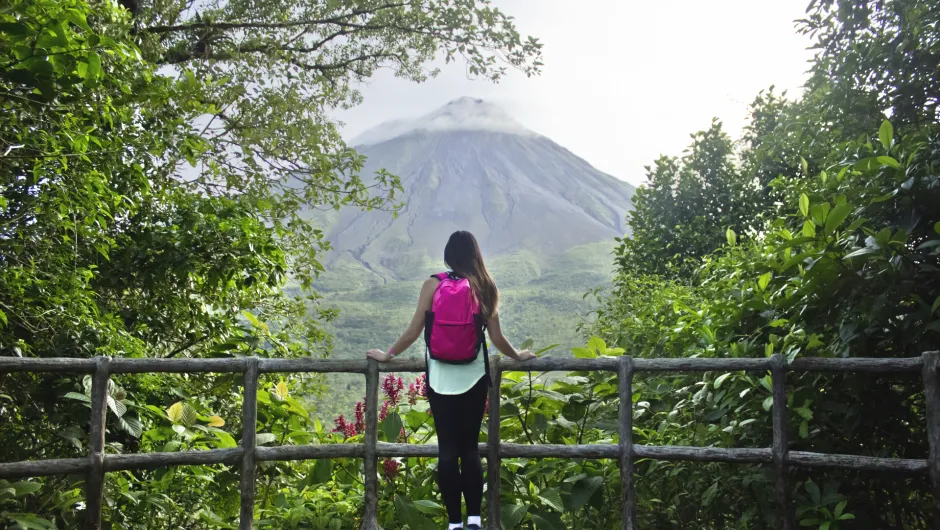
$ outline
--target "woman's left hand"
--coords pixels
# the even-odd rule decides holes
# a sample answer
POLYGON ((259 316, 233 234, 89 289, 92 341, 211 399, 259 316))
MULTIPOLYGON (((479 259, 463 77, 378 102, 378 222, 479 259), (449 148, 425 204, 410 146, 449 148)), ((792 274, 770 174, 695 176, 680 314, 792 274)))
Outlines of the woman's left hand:
POLYGON ((367 352, 367 357, 369 357, 383 363, 388 361, 392 359, 388 352, 385 352, 378 349, 372 349, 367 352))

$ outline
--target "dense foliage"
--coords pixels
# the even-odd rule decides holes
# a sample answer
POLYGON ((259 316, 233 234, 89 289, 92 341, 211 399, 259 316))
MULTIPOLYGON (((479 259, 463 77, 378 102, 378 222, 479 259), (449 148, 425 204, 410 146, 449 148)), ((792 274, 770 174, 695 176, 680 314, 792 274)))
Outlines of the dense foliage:
MULTIPOLYGON (((612 289, 603 296, 591 331, 637 356, 753 357, 780 353, 788 357, 911 357, 940 348, 940 132, 934 76, 940 52, 936 4, 916 1, 861 2, 813 2, 801 27, 816 36, 820 47, 805 95, 794 102, 771 91, 760 94, 752 106, 751 122, 737 151, 716 127, 695 136, 695 142, 683 159, 663 158, 650 171, 650 185, 636 194, 632 238, 621 241, 616 260, 619 272, 612 289)), ((922 459, 927 453, 922 383, 918 377, 885 379, 854 375, 793 374, 787 379, 791 449, 922 459)), ((638 398, 650 404, 649 412, 637 417, 635 437, 648 443, 730 447, 770 445, 770 377, 763 374, 718 373, 705 376, 650 377, 637 383, 638 398)), ((772 484, 766 468, 643 462, 637 465, 641 520, 650 528, 766 528, 773 523, 772 484)), ((933 525, 927 481, 917 476, 793 470, 796 510, 800 525, 822 528, 928 529, 933 525)))
MULTIPOLYGON (((485 2, 433 2, 211 1, 13 0, 0 7, 0 347, 3 355, 85 357, 96 355, 167 357, 253 355, 324 355, 331 339, 322 327, 335 313, 321 306, 310 284, 322 268, 316 256, 329 245, 305 212, 310 208, 395 209, 399 181, 390 174, 358 175, 364 160, 344 144, 329 111, 358 103, 356 84, 383 67, 416 82, 435 74, 426 67, 431 58, 462 59, 470 74, 497 81, 508 67, 538 73, 540 43, 519 36, 510 17, 485 2)), ((239 435, 239 381, 231 377, 177 378, 145 376, 122 379, 112 391, 108 452, 189 449, 231 446, 239 435), (184 414, 170 405, 182 400, 184 414)), ((0 375, 0 439, 7 448, 3 460, 81 456, 87 429, 87 386, 80 378, 0 375)), ((114 474, 108 481, 106 519, 125 528, 224 526, 232 516, 232 469, 114 474)), ((75 528, 83 515, 79 477, 63 477, 0 489, 0 526, 75 528)), ((309 392, 322 388, 315 380, 296 383, 309 392)), ((291 417, 295 428, 308 420, 305 412, 291 417)))
MULTIPOLYGON (((319 301, 307 288, 319 269, 317 254, 325 245, 302 206, 393 208, 398 182, 392 175, 357 176, 362 160, 343 145, 326 111, 359 101, 354 84, 384 65, 417 82, 434 53, 466 58, 470 72, 496 80, 504 63, 532 73, 538 65, 538 43, 521 39, 508 18, 484 2, 173 2, 143 2, 14 0, 0 10, 0 345, 5 356, 193 356, 318 354, 330 346, 320 319, 301 318, 319 301)), ((916 356, 940 348, 940 133, 936 73, 940 60, 940 6, 923 0, 813 1, 800 28, 816 37, 819 49, 805 94, 795 100, 769 90, 757 96, 742 142, 734 143, 715 122, 682 157, 661 157, 649 171, 649 185, 636 195, 632 237, 618 242, 615 279, 584 331, 593 337, 574 356, 765 357, 916 356)), ((794 374, 787 379, 791 449, 915 458, 927 453, 920 379, 794 374)), ((241 433, 239 376, 140 376, 113 377, 108 410, 108 452, 199 450, 236 445, 241 433)), ((713 373, 636 378, 634 443, 766 448, 771 438, 769 374, 713 373)), ((757 466, 641 461, 637 463, 638 517, 643 528, 771 528, 774 517, 770 471, 757 466)), ((510 459, 501 470, 504 529, 618 528, 619 474, 615 462, 510 459)), ((511 372, 503 377, 502 439, 527 443, 617 443, 617 383, 613 374, 575 373, 556 378, 511 372)), ((104 516, 114 528, 234 528, 237 524, 237 467, 217 466, 109 473, 104 516)), ((921 476, 791 470, 798 524, 821 529, 921 529, 932 525, 927 484, 921 476)), ((258 467, 257 527, 337 530, 357 528, 362 501, 361 460, 267 462, 258 467)), ((1 436, 8 460, 82 455, 87 437, 88 380, 81 377, 0 377, 1 436)), ((263 377, 259 394, 259 444, 359 443, 362 435, 361 405, 325 427, 307 404, 316 379, 263 377)), ((76 528, 83 517, 82 476, 0 483, 0 524, 28 528, 76 528)), ((436 501, 433 458, 383 461, 380 514, 385 528, 437 529, 444 513, 436 501)), ((422 394, 423 380, 384 379, 379 439, 426 443, 434 440, 433 418, 422 394)))

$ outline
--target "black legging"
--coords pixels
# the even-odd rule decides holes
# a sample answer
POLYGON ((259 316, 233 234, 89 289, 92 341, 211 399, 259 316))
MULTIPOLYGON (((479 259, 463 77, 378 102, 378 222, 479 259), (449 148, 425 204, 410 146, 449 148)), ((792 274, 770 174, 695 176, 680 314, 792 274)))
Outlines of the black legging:
POLYGON ((437 432, 439 449, 438 482, 444 504, 447 510, 450 523, 462 523, 461 506, 461 492, 465 498, 468 516, 480 516, 483 493, 483 471, 478 447, 478 443, 487 395, 486 377, 484 375, 467 393, 456 395, 437 394, 429 385, 428 397, 437 432))

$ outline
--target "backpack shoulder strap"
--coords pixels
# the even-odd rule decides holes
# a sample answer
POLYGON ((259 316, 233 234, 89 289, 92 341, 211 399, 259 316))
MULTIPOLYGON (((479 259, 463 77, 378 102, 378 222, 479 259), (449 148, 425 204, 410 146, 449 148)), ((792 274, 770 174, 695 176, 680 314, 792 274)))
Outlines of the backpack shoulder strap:
POLYGON ((449 278, 450 274, 447 272, 441 272, 443 273, 439 273, 431 275, 432 278, 435 278, 441 281, 445 281, 444 280, 449 278))

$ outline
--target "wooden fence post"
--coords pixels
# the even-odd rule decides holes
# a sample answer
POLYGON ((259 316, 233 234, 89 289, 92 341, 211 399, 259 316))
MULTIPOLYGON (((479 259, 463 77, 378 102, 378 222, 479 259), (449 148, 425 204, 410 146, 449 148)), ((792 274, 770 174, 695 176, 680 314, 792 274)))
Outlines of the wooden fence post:
POLYGON ((786 363, 782 355, 774 354, 771 359, 772 391, 773 400, 772 413, 773 437, 772 454, 775 477, 775 497, 777 512, 778 528, 782 530, 792 530, 793 526, 790 511, 790 491, 788 477, 788 468, 786 460, 788 451, 787 410, 787 401, 785 385, 786 369, 786 363))
POLYGON ((110 379, 109 369, 110 357, 96 357, 95 362, 95 370, 93 374, 91 395, 92 405, 90 417, 90 426, 89 455, 90 467, 86 482, 86 517, 85 526, 87 530, 97 530, 101 528, 104 481, 104 452, 107 412, 108 408, 107 403, 110 379))
POLYGON ((259 361, 255 356, 248 360, 244 374, 244 392, 242 410, 243 419, 242 424, 243 429, 241 442, 242 454, 240 485, 240 530, 252 530, 253 524, 255 494, 255 460, 257 417, 257 393, 259 381, 259 361))
POLYGON ((492 356, 487 361, 491 363, 490 370, 492 378, 492 384, 489 390, 489 410, 487 448, 487 530, 501 530, 500 467, 500 390, 502 373, 498 356, 492 356))
POLYGON ((364 514, 361 529, 366 530, 379 530, 377 519, 378 501, 378 484, 377 465, 378 409, 379 369, 377 360, 369 358, 367 365, 366 374, 365 433, 364 456, 364 484, 365 488, 364 503, 364 514))
POLYGON ((621 479, 623 489, 622 498, 623 523, 621 527, 625 530, 636 530, 636 514, 637 502, 634 485, 634 473, 632 427, 633 423, 633 384, 633 359, 629 356, 622 356, 618 367, 619 393, 620 436, 619 441, 621 479))
POLYGON ((928 466, 929 478, 933 495, 934 515, 933 528, 940 529, 940 352, 926 352, 923 356, 923 375, 925 390, 926 413, 929 449, 928 466))

